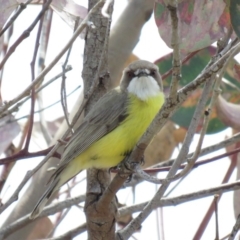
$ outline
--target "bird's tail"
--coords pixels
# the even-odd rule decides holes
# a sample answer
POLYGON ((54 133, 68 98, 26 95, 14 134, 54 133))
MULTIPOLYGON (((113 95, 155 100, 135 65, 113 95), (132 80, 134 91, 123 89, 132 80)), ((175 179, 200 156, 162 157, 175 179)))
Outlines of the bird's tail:
POLYGON ((60 179, 59 178, 55 178, 51 183, 47 189, 38 202, 31 213, 29 218, 31 219, 35 219, 42 211, 47 202, 54 192, 58 190, 59 186, 58 185, 60 179))

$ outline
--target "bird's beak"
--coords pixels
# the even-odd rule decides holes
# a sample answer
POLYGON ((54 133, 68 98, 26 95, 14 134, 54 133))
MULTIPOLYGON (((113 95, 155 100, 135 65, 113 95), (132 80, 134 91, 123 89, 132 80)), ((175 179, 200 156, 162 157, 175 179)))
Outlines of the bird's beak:
POLYGON ((147 70, 142 69, 138 72, 137 77, 139 78, 143 76, 148 76, 149 74, 145 71, 147 70))

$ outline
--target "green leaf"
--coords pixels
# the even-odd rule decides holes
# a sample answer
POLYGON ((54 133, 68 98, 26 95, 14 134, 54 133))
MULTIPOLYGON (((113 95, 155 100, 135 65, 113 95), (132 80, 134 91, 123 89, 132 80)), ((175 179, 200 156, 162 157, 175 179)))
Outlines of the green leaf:
MULTIPOLYGON (((196 78, 208 63, 217 50, 215 47, 211 46, 200 51, 182 65, 182 77, 179 83, 179 89, 192 81, 192 80, 196 78)), ((171 119, 178 125, 187 129, 189 125, 193 115, 197 103, 202 93, 202 89, 201 88, 194 91, 183 104, 174 114, 171 119)), ((235 103, 240 102, 240 80, 235 78, 238 77, 234 72, 233 69, 236 64, 236 60, 232 60, 227 67, 224 77, 226 81, 222 83, 221 87, 223 91, 223 96, 230 102, 235 103)), ((223 130, 227 127, 219 118, 216 113, 216 109, 213 109, 210 122, 207 131, 208 134, 216 133, 223 130)), ((171 69, 172 65, 172 54, 168 54, 154 62, 158 65, 160 73, 163 74, 171 69)), ((171 80, 171 76, 170 76, 163 80, 165 91, 168 92, 170 86, 171 80)))
POLYGON ((238 0, 231 0, 230 3, 230 17, 232 26, 234 31, 239 38, 240 36, 240 1, 238 0))

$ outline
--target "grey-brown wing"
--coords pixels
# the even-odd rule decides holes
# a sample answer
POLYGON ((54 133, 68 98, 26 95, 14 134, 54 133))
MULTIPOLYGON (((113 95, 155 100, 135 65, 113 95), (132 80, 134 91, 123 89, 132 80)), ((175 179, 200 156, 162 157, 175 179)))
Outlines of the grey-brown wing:
POLYGON ((66 147, 61 160, 59 167, 65 165, 80 154, 92 144, 110 132, 118 126, 120 122, 124 120, 127 115, 126 114, 127 93, 123 92, 114 89, 105 95, 95 104, 94 108, 88 113, 83 122, 75 132, 66 147))

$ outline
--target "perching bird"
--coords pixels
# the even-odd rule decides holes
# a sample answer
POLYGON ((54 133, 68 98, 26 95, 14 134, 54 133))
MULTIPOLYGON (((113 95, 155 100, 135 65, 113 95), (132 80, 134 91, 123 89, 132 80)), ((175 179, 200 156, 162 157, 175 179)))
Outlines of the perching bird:
POLYGON ((120 86, 112 90, 106 94, 97 102, 86 116, 81 124, 75 132, 69 142, 66 146, 59 164, 57 168, 51 177, 49 186, 31 213, 30 218, 33 219, 37 217, 53 193, 82 170, 94 167, 97 168, 109 168, 118 165, 132 150, 160 109, 164 102, 164 98, 162 82, 158 69, 156 65, 147 61, 140 60, 132 63, 124 69, 121 81, 120 86))

